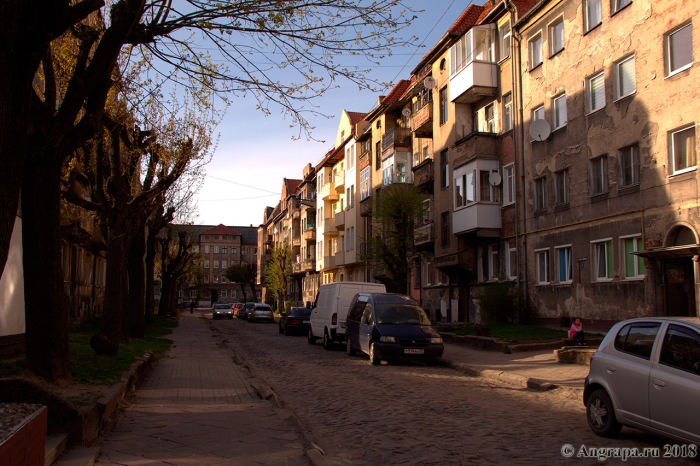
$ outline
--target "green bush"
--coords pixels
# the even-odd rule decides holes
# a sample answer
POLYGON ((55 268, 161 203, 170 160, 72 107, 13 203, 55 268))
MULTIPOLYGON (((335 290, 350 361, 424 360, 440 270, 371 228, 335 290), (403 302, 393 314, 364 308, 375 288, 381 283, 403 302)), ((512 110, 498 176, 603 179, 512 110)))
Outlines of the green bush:
POLYGON ((285 301, 285 312, 289 312, 291 307, 297 307, 298 305, 299 304, 295 301, 285 301))
POLYGON ((518 295, 517 288, 514 283, 507 281, 499 281, 485 286, 479 301, 481 309, 490 322, 497 322, 501 323, 514 322, 518 314, 518 295))

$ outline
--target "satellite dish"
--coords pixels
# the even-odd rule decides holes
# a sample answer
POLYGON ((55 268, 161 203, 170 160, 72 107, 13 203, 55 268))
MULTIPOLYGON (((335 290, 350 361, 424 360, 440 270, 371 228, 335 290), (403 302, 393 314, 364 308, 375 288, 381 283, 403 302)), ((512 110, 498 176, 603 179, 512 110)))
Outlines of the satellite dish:
POLYGON ((424 79, 423 84, 426 89, 432 89, 436 86, 436 82, 434 78, 431 76, 429 76, 424 79))
POLYGON ((407 107, 402 110, 402 115, 406 117, 409 117, 411 115, 411 111, 410 108, 407 107))
POLYGON ((533 121, 530 127, 529 132, 532 140, 537 141, 543 141, 547 139, 551 133, 551 129, 549 123, 545 120, 540 119, 533 121))
POLYGON ((492 171, 489 176, 489 183, 493 186, 497 186, 501 184, 502 178, 498 171, 492 171))

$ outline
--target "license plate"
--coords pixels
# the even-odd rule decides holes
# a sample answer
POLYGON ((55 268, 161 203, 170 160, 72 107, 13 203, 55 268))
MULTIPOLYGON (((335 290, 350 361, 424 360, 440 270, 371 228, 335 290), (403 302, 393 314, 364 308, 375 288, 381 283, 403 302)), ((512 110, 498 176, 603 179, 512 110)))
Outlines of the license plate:
POLYGON ((404 354, 424 354, 424 349, 404 349, 404 354))

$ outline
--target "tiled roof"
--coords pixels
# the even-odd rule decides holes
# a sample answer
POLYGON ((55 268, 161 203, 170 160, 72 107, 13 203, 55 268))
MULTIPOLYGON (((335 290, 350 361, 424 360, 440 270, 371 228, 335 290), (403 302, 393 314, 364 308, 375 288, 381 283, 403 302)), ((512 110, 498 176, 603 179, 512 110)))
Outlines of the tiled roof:
POLYGON ((388 106, 394 103, 399 100, 402 95, 406 92, 410 85, 410 81, 406 80, 400 80, 392 89, 382 101, 382 105, 388 106))
POLYGON ((207 229, 199 234, 214 235, 228 235, 241 236, 241 233, 237 231, 230 227, 226 226, 222 224, 218 224, 220 225, 207 229))
POLYGON ((351 125, 355 125, 364 119, 367 114, 368 113, 358 112, 353 112, 347 111, 347 113, 350 119, 351 125))
MULTIPOLYGON (((472 4, 468 7, 465 10, 452 25, 448 29, 448 33, 460 36, 466 33, 469 28, 476 24, 479 18, 484 11, 485 7, 472 4)), ((488 5, 492 3, 491 0, 485 4, 488 5)))
POLYGON ((243 226, 233 226, 236 230, 241 232, 241 244, 248 245, 257 245, 257 227, 243 226))
POLYGON ((510 0, 515 6, 517 10, 518 14, 518 18, 520 18, 529 12, 534 6, 538 4, 540 0, 510 0))
POLYGON ((297 190, 302 181, 303 180, 291 179, 286 179, 285 177, 286 187, 286 195, 288 196, 294 194, 297 190))

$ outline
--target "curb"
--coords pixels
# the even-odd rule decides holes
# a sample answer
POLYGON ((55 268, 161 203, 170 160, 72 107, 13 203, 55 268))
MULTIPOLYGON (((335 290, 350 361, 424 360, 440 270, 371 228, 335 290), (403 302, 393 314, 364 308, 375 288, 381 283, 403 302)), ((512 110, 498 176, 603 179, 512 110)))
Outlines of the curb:
POLYGON ((441 360, 440 364, 453 369, 459 371, 471 376, 477 377, 481 377, 506 383, 517 386, 543 391, 548 391, 558 386, 540 379, 528 377, 519 374, 496 370, 488 369, 480 369, 472 367, 464 363, 459 363, 448 360, 441 360))
MULTIPOLYGON (((254 373, 248 364, 230 344, 226 338, 221 340, 222 345, 233 351, 241 366, 245 368, 250 375, 248 381, 258 395, 265 400, 272 400, 278 408, 285 409, 291 414, 291 418, 295 425, 297 432, 300 433, 306 446, 305 454, 313 466, 328 466, 323 449, 317 445, 313 436, 310 432, 298 418, 295 412, 285 406, 282 400, 263 379, 255 377, 254 373)), ((221 334, 221 331, 213 325, 213 323, 202 314, 201 316, 209 326, 211 330, 221 334)))

